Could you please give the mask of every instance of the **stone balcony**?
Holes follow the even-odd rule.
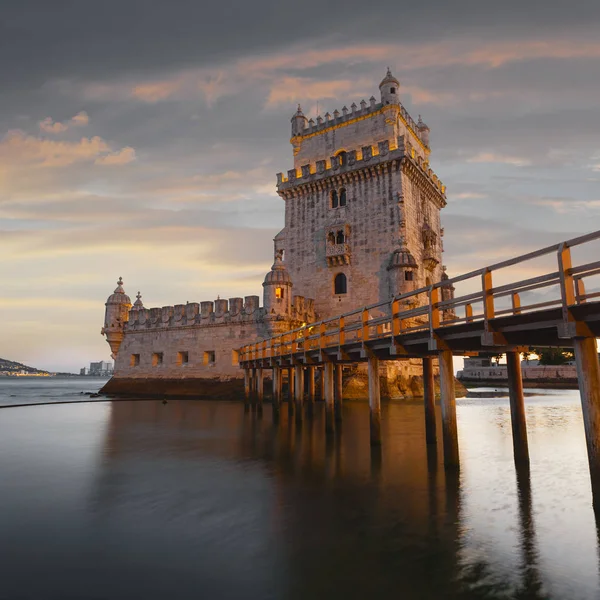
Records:
[[[350,264],[350,251],[349,244],[345,243],[340,244],[328,244],[326,248],[326,257],[328,266],[337,266],[339,265]]]

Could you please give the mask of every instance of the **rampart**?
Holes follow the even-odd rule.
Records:
[[[404,136],[400,136],[392,146],[388,140],[379,141],[376,145],[367,145],[358,150],[350,150],[345,157],[338,155],[301,166],[287,171],[287,177],[282,173],[277,173],[277,188],[280,193],[303,184],[307,184],[337,175],[341,175],[367,168],[374,167],[393,160],[404,160],[411,163],[440,193],[445,196],[446,187],[430,167],[428,160],[416,154],[413,148],[405,144]]]

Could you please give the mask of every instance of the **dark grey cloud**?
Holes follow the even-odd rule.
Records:
[[[324,4],[319,0],[307,0],[301,3],[266,0],[204,3],[196,0],[163,0],[152,2],[144,0],[4,0],[0,17],[0,71],[3,75],[2,88],[30,86],[52,77],[101,79],[119,74],[155,72],[221,62],[231,58],[268,50],[287,49],[291,45],[312,40],[321,44],[375,40],[424,40],[476,35],[482,40],[526,35],[533,36],[575,28],[593,31],[600,21],[600,5],[588,0],[561,2],[507,0],[501,3],[483,3],[472,0],[445,1],[435,0],[425,3],[387,0],[374,6],[363,0],[336,0]]]

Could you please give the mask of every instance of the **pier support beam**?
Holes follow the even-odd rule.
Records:
[[[301,423],[302,419],[302,412],[304,396],[304,367],[299,365],[294,367],[295,373],[295,381],[294,398],[296,414],[296,421]]]
[[[250,369],[246,368],[245,370],[244,368],[244,385],[245,403],[249,403],[250,399],[251,387],[251,382]]]
[[[334,406],[335,420],[337,423],[342,421],[343,392],[343,366],[339,364],[335,366],[335,402]]]
[[[368,379],[369,395],[370,417],[370,442],[372,446],[377,446],[381,444],[381,411],[380,390],[379,367],[379,359],[371,356],[368,360]]]
[[[435,388],[434,383],[433,360],[431,357],[424,357],[423,362],[424,403],[426,438],[426,444],[437,444],[435,408]]]
[[[459,458],[457,424],[456,415],[456,404],[454,383],[453,356],[451,350],[441,350],[439,354],[440,384],[442,421],[444,460],[445,466],[451,468],[459,468]]]
[[[273,367],[272,378],[272,387],[273,406],[274,410],[279,410],[281,405],[282,399],[282,373],[281,368],[277,367]]]
[[[258,413],[263,413],[263,408],[264,386],[263,369],[258,367],[256,370],[256,391],[257,409]]]
[[[295,391],[294,380],[294,367],[290,367],[288,370],[288,393],[287,397],[288,405],[288,414],[293,414],[294,410],[294,395]]]
[[[306,368],[306,373],[308,380],[308,399],[307,403],[309,416],[313,414],[313,411],[315,399],[315,378],[316,368],[313,366]]]
[[[515,464],[520,465],[529,465],[529,458],[527,432],[522,377],[520,355],[518,352],[511,351],[506,353],[508,383],[510,403],[514,458]]]
[[[596,341],[594,337],[574,338],[574,347],[581,400],[589,463],[594,508],[596,512],[600,512],[600,368],[597,354]]]
[[[325,424],[326,434],[334,434],[334,364],[330,362],[324,363],[324,385],[325,407],[325,418],[326,422]]]

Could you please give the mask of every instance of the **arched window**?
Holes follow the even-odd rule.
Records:
[[[347,166],[347,153],[346,151],[342,151],[338,154],[340,162],[341,163],[339,163],[341,167]]]
[[[346,206],[347,199],[346,198],[346,190],[345,188],[341,188],[339,192],[339,206]]]
[[[336,239],[336,244],[341,244],[345,243],[345,236],[343,231],[341,230],[337,232]]]
[[[338,273],[334,279],[334,292],[336,295],[347,294],[347,280],[346,275],[342,273]]]
[[[283,299],[284,297],[284,289],[280,287],[276,287],[278,288],[275,288],[275,298],[278,299]]]
[[[333,245],[336,243],[336,237],[334,233],[333,232],[329,232],[327,238],[329,243]]]
[[[338,206],[338,195],[336,190],[332,190],[330,197],[331,203],[331,208],[337,208]]]

